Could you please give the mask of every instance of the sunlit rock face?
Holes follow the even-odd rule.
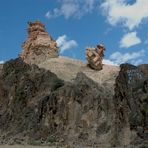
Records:
[[[36,22],[29,22],[28,25],[28,37],[26,41],[25,41],[22,46],[23,48],[22,54],[21,52],[20,56],[23,60],[25,62],[29,64],[37,64],[42,62],[51,58],[55,58],[58,57],[58,50],[57,46],[56,41],[52,39],[52,38],[48,33],[46,30],[44,25],[39,21],[34,21]]]
[[[100,44],[95,47],[97,48],[90,48],[90,47],[86,49],[86,57],[88,64],[89,67],[95,70],[102,70],[103,66],[102,62],[104,55],[104,51],[105,49],[103,45],[101,44]]]

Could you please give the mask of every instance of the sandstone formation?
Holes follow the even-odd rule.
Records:
[[[78,147],[98,147],[102,148],[107,147],[148,147],[147,138],[147,123],[148,90],[147,75],[141,71],[138,67],[127,64],[121,65],[121,69],[118,76],[110,72],[107,74],[112,75],[106,79],[102,79],[101,84],[98,79],[95,81],[96,76],[100,77],[99,73],[103,71],[96,71],[96,75],[91,75],[85,72],[90,69],[88,67],[86,71],[82,72],[78,72],[75,78],[71,81],[67,82],[60,79],[53,73],[47,70],[34,65],[30,65],[23,62],[22,59],[10,60],[4,64],[0,78],[0,144],[48,144],[53,145],[58,143],[59,148],[65,145],[72,145]],[[68,66],[72,66],[71,62]],[[95,77],[92,80],[91,77]]]
[[[102,62],[104,55],[104,51],[105,49],[103,45],[102,44],[98,44],[96,48],[87,48],[86,51],[86,58],[88,62],[88,66],[93,69],[97,70],[101,70],[103,66]]]
[[[34,21],[36,22],[29,22],[28,25],[28,36],[27,40],[23,43],[22,48],[23,46],[23,50],[20,56],[26,63],[33,64],[37,64],[42,62],[48,59],[58,57],[58,50],[57,46],[56,41],[52,39],[52,38],[48,33],[46,30],[44,25],[39,21]]]

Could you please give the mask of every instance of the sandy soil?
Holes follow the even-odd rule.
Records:
[[[72,146],[68,146],[68,145],[64,147],[50,146],[35,146],[23,145],[25,146],[19,145],[15,145],[11,146],[7,145],[4,145],[0,146],[0,148],[73,148]],[[76,146],[75,148],[95,148],[93,147],[87,146],[83,147],[85,146]],[[97,148],[99,148],[98,146]],[[101,146],[100,148],[102,148]]]
[[[88,67],[87,66],[87,62],[78,60],[59,56],[61,57],[56,58],[52,58],[40,64],[39,63],[39,67],[45,68],[45,69],[49,70],[54,73],[57,74],[58,77],[66,81],[72,81],[76,76],[78,72],[82,72],[86,74],[87,76],[95,81],[100,84],[104,83],[108,83],[108,84],[112,83],[113,84],[116,77],[117,76],[120,69],[119,66],[107,65],[104,64],[103,69],[104,70],[98,71],[94,70]]]
[[[15,145],[11,146],[7,145],[1,145],[0,148],[57,148],[54,146],[33,146],[23,145],[25,146],[19,145]]]

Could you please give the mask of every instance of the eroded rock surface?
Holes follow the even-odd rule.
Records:
[[[47,70],[41,69],[34,65],[30,66],[31,65],[25,64],[22,60],[18,59],[5,63],[2,73],[1,82],[1,91],[5,94],[0,97],[1,106],[0,113],[0,140],[1,144],[8,143],[32,143],[29,141],[41,141],[41,139],[45,142],[50,143],[52,138],[53,142],[57,142],[55,141],[67,143],[78,143],[84,145],[90,144],[91,146],[95,143],[100,145],[109,145],[110,136],[110,132],[112,124],[111,119],[113,114],[110,114],[113,104],[110,100],[112,96],[110,90],[106,90],[100,85],[99,85],[89,78],[82,73],[78,73],[77,77],[75,79],[72,83],[68,82],[64,82],[56,77],[56,75]],[[107,140],[102,136],[108,137]]]
[[[103,83],[96,82],[82,72],[79,72],[73,81],[65,82],[57,77],[54,73],[34,65],[25,64],[20,58],[15,60],[12,60],[4,64],[0,80],[0,144],[43,144],[41,143],[49,144],[53,144],[57,143],[61,146],[66,145],[85,147],[89,146],[92,147],[142,147],[147,146],[147,107],[148,103],[147,101],[148,93],[147,76],[138,68],[132,65],[124,64],[126,65],[121,65],[121,69],[116,80],[115,86]],[[111,79],[115,79],[113,75]],[[115,87],[115,92],[113,91]]]
[[[30,142],[29,138],[34,139],[44,137],[45,128],[42,128],[42,118],[43,114],[42,111],[44,106],[42,106],[42,99],[51,94],[51,92],[64,85],[63,81],[57,78],[57,76],[49,71],[44,70],[39,68],[35,65],[31,66],[25,63],[20,59],[16,59],[5,63],[3,68],[2,73],[0,80],[1,85],[0,86],[0,92],[1,90],[0,97],[0,145],[5,143],[9,144],[17,142],[22,143],[27,141]]]
[[[39,21],[34,21],[36,22],[29,22],[28,25],[28,37],[26,41],[25,41],[22,46],[23,48],[22,54],[21,52],[20,56],[26,63],[31,64],[37,64],[42,62],[48,59],[58,57],[58,50],[56,41],[50,36],[46,30],[44,25]]]
[[[148,76],[148,64],[142,64],[137,67],[144,73],[144,74]]]
[[[104,55],[104,51],[105,49],[103,45],[101,44],[100,44],[95,47],[97,48],[87,48],[86,51],[86,58],[88,62],[88,66],[93,69],[96,70],[102,70],[103,66],[102,62]]]
[[[0,75],[1,73],[1,72],[3,68],[3,64],[0,64]]]
[[[129,141],[128,145],[129,144],[134,145],[138,147],[147,147],[148,145],[147,141],[148,139],[148,74],[144,73],[147,69],[142,68],[142,72],[141,69],[135,66],[128,64],[122,64],[121,67],[121,71],[120,69],[119,75],[116,80],[115,93],[114,101],[116,113],[116,119],[115,117],[116,122],[115,127],[116,125],[116,143],[121,143]]]

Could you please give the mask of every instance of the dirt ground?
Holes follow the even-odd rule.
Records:
[[[35,146],[23,145],[25,146],[21,145],[12,145],[14,146],[6,145],[0,145],[0,148],[56,148],[56,146]]]
[[[13,146],[9,145],[0,145],[0,148],[104,148],[101,146],[102,147],[95,146],[97,147],[87,146],[79,146],[81,145],[77,146],[73,146],[75,147],[68,145],[63,146],[65,147],[55,146],[37,146],[23,145],[11,145]]]
[[[22,145],[12,145],[14,146],[6,145],[0,145],[0,148],[93,148],[95,147],[83,146],[74,146],[76,147],[70,146],[68,145],[63,147],[53,146],[36,146]],[[101,147],[96,147],[99,148],[103,148]]]

